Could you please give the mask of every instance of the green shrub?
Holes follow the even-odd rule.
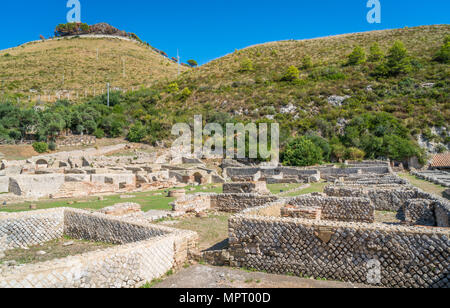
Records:
[[[352,147],[347,150],[347,154],[346,155],[349,160],[353,160],[360,161],[364,159],[366,154],[364,151],[354,147]]]
[[[326,80],[341,80],[346,79],[346,75],[340,70],[333,66],[314,70],[309,76],[309,78],[315,81]]]
[[[143,126],[141,122],[137,122],[132,126],[131,127],[129,132],[127,136],[127,140],[131,142],[135,142],[137,143],[141,142],[144,138],[146,136],[147,132],[146,128]]]
[[[55,151],[57,148],[57,146],[55,142],[51,141],[48,145],[48,149],[51,151]]]
[[[243,60],[240,65],[240,71],[243,72],[249,72],[254,70],[253,63],[251,59],[247,58]]]
[[[442,63],[446,63],[446,64],[450,63],[450,35],[446,37],[444,41],[444,44],[441,48],[437,53],[434,58],[435,61]]]
[[[366,60],[366,55],[364,49],[360,46],[356,46],[353,51],[348,57],[348,61],[347,64],[350,65],[356,65],[364,63]]]
[[[192,93],[189,88],[185,87],[187,88],[184,88],[180,94],[180,99],[182,100],[186,100]]]
[[[347,154],[347,150],[345,146],[341,144],[333,144],[332,147],[332,154],[334,158],[338,161],[343,161],[345,158]]]
[[[44,153],[48,151],[48,147],[47,143],[43,142],[34,142],[32,146],[34,150],[38,153]]]
[[[377,62],[381,61],[384,57],[384,55],[378,43],[375,43],[371,45],[370,50],[370,54],[368,60],[370,62]]]
[[[179,92],[179,88],[177,83],[175,82],[171,83],[170,83],[167,88],[167,92],[170,93],[174,93]]]
[[[332,153],[331,147],[329,143],[326,139],[314,134],[311,134],[304,136],[312,142],[322,150],[323,160],[326,161],[330,161],[331,155],[331,151]]]
[[[312,141],[305,137],[301,137],[295,139],[288,143],[285,149],[282,154],[282,161],[284,165],[291,166],[309,166],[321,163],[323,159],[322,152],[321,148],[315,145]]]
[[[305,56],[302,61],[302,69],[309,69],[313,67],[313,63],[311,57],[309,56]]]
[[[292,82],[300,79],[299,78],[300,73],[297,67],[291,65],[284,74],[282,78],[282,81]]]
[[[103,129],[99,128],[97,128],[94,132],[93,134],[96,138],[101,139],[105,137],[105,131],[104,133]]]
[[[379,77],[394,77],[399,75],[408,73],[412,70],[411,59],[409,58],[407,50],[404,45],[401,41],[397,41],[390,49],[385,62],[379,65],[375,70],[374,74]]]

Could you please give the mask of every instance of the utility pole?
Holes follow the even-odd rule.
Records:
[[[107,106],[110,107],[110,83],[107,83]]]
[[[99,48],[97,48],[97,52],[96,56],[97,62],[99,59]]]

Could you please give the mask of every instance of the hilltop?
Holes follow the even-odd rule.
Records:
[[[55,99],[56,91],[63,92],[70,91],[72,98],[76,97],[76,92],[81,97],[86,93],[93,96],[95,88],[97,94],[104,90],[108,81],[112,87],[127,90],[137,89],[142,86],[148,87],[156,82],[176,78],[178,68],[176,63],[146,44],[125,37],[102,35],[89,35],[59,38],[32,42],[0,52],[0,69],[1,91],[10,94],[20,94],[25,97],[31,94],[41,95],[44,102],[51,94],[51,102]],[[186,71],[186,67],[182,66],[181,70]],[[125,63],[125,76],[123,69]]]
[[[122,135],[135,142],[155,142],[170,139],[170,127],[177,122],[192,122],[194,114],[203,114],[205,121],[223,124],[232,121],[277,121],[282,127],[281,143],[285,148],[293,138],[309,134],[314,141],[322,147],[326,159],[392,158],[401,162],[415,156],[425,161],[425,156],[419,145],[432,153],[445,151],[450,145],[450,104],[449,93],[450,69],[448,61],[436,61],[436,54],[442,49],[448,53],[450,28],[448,24],[342,35],[301,41],[281,41],[253,46],[233,53],[197,68],[184,71],[179,78],[163,78],[148,88],[126,93],[113,93],[111,109],[105,109],[105,96],[99,96],[93,99],[80,99],[78,105],[62,102],[38,114],[40,128],[38,136],[41,140],[53,135],[60,129],[69,128],[73,131],[118,137]],[[4,121],[4,130],[0,129],[0,135],[16,139],[24,134],[25,128],[12,126]],[[44,118],[56,118],[60,120],[49,128]],[[3,114],[12,113],[17,107],[7,107]],[[291,146],[297,148],[305,142],[298,141]],[[7,132],[11,130],[21,130],[22,134]],[[169,63],[167,67],[176,70]]]

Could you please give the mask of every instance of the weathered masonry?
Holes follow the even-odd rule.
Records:
[[[16,267],[1,269],[0,282],[0,287],[51,288],[55,287],[112,288],[134,287],[162,276],[169,270],[181,267],[188,259],[189,254],[195,249],[197,237],[195,232],[186,231],[147,224],[133,222],[97,213],[93,214],[86,211],[65,208],[55,209],[13,214],[0,214],[0,251],[26,247],[50,241],[67,235],[73,238],[106,242],[121,245],[115,247],[36,264],[32,264]]]
[[[361,283],[390,287],[427,287],[446,288],[450,287],[450,230],[446,228],[426,228],[324,220],[280,217],[280,211],[287,204],[284,202],[276,202],[259,208],[249,209],[229,219],[229,262],[231,266],[253,268],[257,270],[280,274],[291,274]]]

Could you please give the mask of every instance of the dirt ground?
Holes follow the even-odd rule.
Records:
[[[16,249],[3,252],[5,253],[5,257],[0,259],[0,264],[10,261],[13,261],[19,264],[34,264],[51,260],[64,258],[70,256],[77,255],[106,248],[115,246],[116,245],[98,242],[79,240],[66,237],[35,246],[30,247],[27,249]]]
[[[365,285],[321,280],[307,279],[296,277],[270,274],[258,272],[252,272],[243,270],[224,267],[216,267],[204,265],[194,265],[166,278],[161,282],[152,286],[155,288],[366,288],[371,287]]]

